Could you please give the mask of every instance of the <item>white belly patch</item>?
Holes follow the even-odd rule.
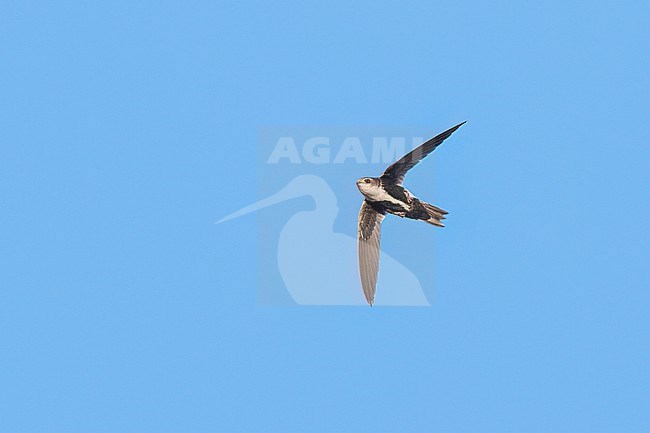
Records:
[[[409,210],[411,206],[401,201],[396,199],[390,195],[384,190],[381,188],[377,188],[372,190],[365,193],[366,196],[372,201],[383,201],[392,203],[396,204],[400,206],[405,210]],[[407,192],[407,197],[411,197],[410,193]]]

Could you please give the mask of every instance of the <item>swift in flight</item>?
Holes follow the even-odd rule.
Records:
[[[359,269],[363,292],[368,303],[372,306],[374,302],[378,272],[380,249],[380,226],[387,213],[410,219],[421,220],[438,227],[444,227],[442,221],[449,212],[418,199],[402,186],[403,179],[407,172],[436,148],[465,122],[463,122],[427,141],[388,167],[379,178],[365,177],[357,180],[357,186],[365,199],[361,207],[358,220],[358,251]]]

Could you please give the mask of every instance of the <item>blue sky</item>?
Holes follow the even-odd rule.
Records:
[[[649,228],[648,4],[643,2],[297,2],[144,2],[15,2],[3,5],[0,17],[0,126],[2,141],[0,167],[0,432],[273,432],[309,431],[580,432],[649,432]],[[387,219],[382,247],[416,272],[420,280],[436,287],[431,308],[269,307],[258,305],[254,258],[258,242],[256,220],[288,210],[279,205],[219,226],[213,221],[258,199],[257,127],[280,125],[414,125],[438,132],[464,119],[469,122],[407,178],[410,189],[450,210],[447,227],[431,235],[432,227]],[[353,235],[359,196],[347,180],[371,174],[352,164],[346,178],[331,184],[342,204],[335,228]],[[404,247],[404,237],[424,242],[434,236],[436,245]]]

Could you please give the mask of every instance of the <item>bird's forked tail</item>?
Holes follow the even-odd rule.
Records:
[[[435,226],[444,227],[443,221],[448,212],[438,207],[425,202],[421,202],[421,203],[429,215],[429,219],[423,220],[426,222]]]

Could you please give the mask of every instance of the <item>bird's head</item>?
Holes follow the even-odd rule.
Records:
[[[365,177],[357,180],[357,186],[361,193],[365,195],[368,195],[380,189],[380,180],[377,178]]]

